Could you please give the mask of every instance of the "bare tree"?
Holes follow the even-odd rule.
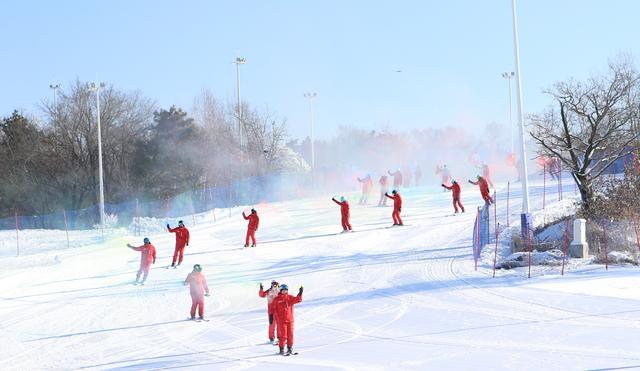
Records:
[[[631,144],[638,138],[639,132],[634,130],[638,119],[638,74],[632,64],[626,60],[609,63],[609,73],[602,77],[594,77],[585,82],[571,81],[557,83],[552,90],[547,91],[557,103],[557,109],[551,108],[542,114],[533,116],[531,122],[533,127],[530,134],[539,146],[541,154],[556,157],[569,169],[580,191],[583,206],[588,209],[594,196],[592,186],[594,180],[600,176],[617,160],[632,152]]]

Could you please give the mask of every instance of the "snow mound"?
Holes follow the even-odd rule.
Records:
[[[536,250],[532,251],[531,256],[531,264],[536,266],[540,265],[553,266],[561,265],[563,258],[563,252],[557,249],[540,252]],[[499,263],[499,267],[503,269],[509,269],[528,266],[529,262],[529,252],[518,252],[510,255],[505,258]]]
[[[628,263],[636,265],[637,263],[636,261],[630,253],[626,251],[612,251],[607,254],[609,264],[624,264]]]

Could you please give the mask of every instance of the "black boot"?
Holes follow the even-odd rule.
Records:
[[[285,354],[290,355],[294,352],[293,351],[292,346],[287,346],[287,353]]]
[[[279,348],[279,353],[280,355],[284,355],[285,354],[284,352],[284,348],[282,347]]]

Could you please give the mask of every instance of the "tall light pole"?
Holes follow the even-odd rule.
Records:
[[[512,99],[511,82],[511,78],[515,77],[515,72],[504,72],[503,74],[502,72],[502,77],[508,80],[509,94],[509,125],[511,137],[511,152],[513,155],[514,151],[514,135],[513,131],[512,114]]]
[[[245,58],[237,57],[233,63],[236,65],[237,100],[237,106],[238,128],[239,142],[241,149],[241,159],[243,155],[242,150],[243,143],[242,130],[242,114],[241,105],[240,90],[240,86],[239,69],[240,65],[245,64],[246,62]]]
[[[100,109],[100,89],[106,87],[105,83],[90,83],[88,87],[88,91],[95,91],[96,93],[97,126],[98,136],[98,145],[99,167],[99,203],[100,223],[102,232],[104,235],[104,218],[105,214],[104,205],[104,192],[103,169],[102,149],[101,134]]]
[[[521,174],[523,199],[522,203],[521,224],[521,233],[523,238],[527,237],[529,232],[528,227],[531,222],[529,202],[529,194],[527,170],[527,160],[525,144],[525,134],[523,114],[522,94],[521,85],[521,79],[519,61],[519,51],[516,10],[516,0],[512,0],[512,18],[514,45],[515,67],[515,73],[517,97],[517,103],[520,145],[520,168]]]
[[[315,162],[314,139],[314,121],[313,100],[317,97],[317,93],[313,92],[311,93],[304,93],[305,98],[309,99],[310,121],[311,131],[310,129],[311,137],[310,135],[311,145],[311,161],[312,175],[315,170]]]
[[[53,91],[53,101],[54,107],[56,110],[57,111],[56,99],[57,97],[57,90],[61,88],[61,84],[50,84],[49,86]]]

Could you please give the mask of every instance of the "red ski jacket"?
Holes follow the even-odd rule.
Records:
[[[273,309],[277,322],[280,323],[294,322],[294,305],[302,301],[302,295],[300,292],[297,296],[293,296],[289,294],[285,294],[279,293],[276,297],[273,302]]]
[[[344,202],[337,201],[336,199],[332,199],[336,204],[340,205],[341,209],[341,215],[344,217],[349,217],[350,215],[350,207],[348,203],[349,202],[345,200]]]
[[[251,214],[247,216],[246,216],[243,211],[243,217],[245,220],[249,220],[248,229],[250,230],[257,231],[259,226],[259,218],[257,214]]]
[[[189,236],[190,238],[189,232],[187,228],[183,226],[183,227],[177,226],[179,227],[173,228],[168,228],[168,231],[176,234],[176,245],[182,245],[180,246],[188,245],[189,243]]]
[[[386,195],[386,196],[394,201],[394,209],[399,211],[401,209],[402,205],[402,199],[399,193],[394,194],[396,195],[391,196],[387,194]]]
[[[140,265],[145,267],[150,265],[155,262],[156,258],[156,250],[154,246],[150,243],[146,244],[136,247],[132,247],[133,250],[141,252],[141,258]]]
[[[190,272],[184,282],[190,286],[190,291],[191,295],[199,297],[203,296],[206,291],[207,295],[209,293],[209,289],[207,284],[207,280],[201,272]]]
[[[271,288],[267,289],[266,291],[261,288],[260,288],[259,292],[259,296],[263,298],[266,297],[268,302],[268,314],[273,314],[273,303],[278,294],[277,289]]]
[[[490,194],[489,186],[487,180],[480,176],[477,182],[469,181],[471,184],[478,185],[481,193],[482,195],[486,195]]]
[[[453,198],[455,199],[460,197],[461,192],[461,188],[459,184],[457,183],[455,183],[450,186],[448,186],[444,185],[445,188],[453,191]]]

